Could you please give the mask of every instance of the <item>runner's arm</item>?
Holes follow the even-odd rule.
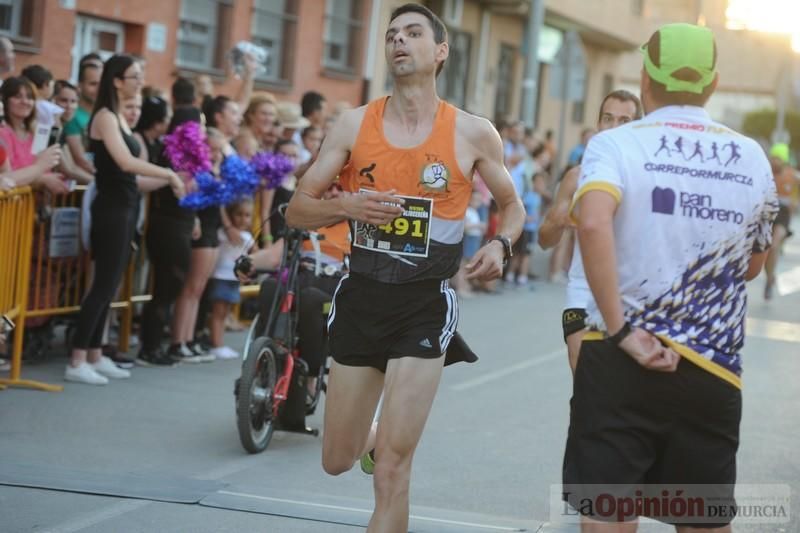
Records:
[[[625,320],[619,288],[615,250],[615,237],[613,229],[613,220],[617,205],[616,199],[606,191],[589,190],[578,201],[579,212],[578,227],[578,236],[586,277],[596,303],[605,323],[607,331],[612,335],[623,327]]]
[[[500,225],[496,233],[507,237],[514,243],[521,233],[526,217],[525,209],[515,189],[510,175],[504,164],[504,156],[502,140],[496,130],[487,120],[473,117],[475,134],[469,139],[478,155],[476,159],[475,167],[487,186],[498,207],[500,218]]]
[[[384,224],[391,221],[402,213],[402,208],[383,204],[388,203],[398,204],[403,202],[392,195],[394,191],[382,192],[370,194],[344,194],[335,199],[323,200],[323,196],[348,161],[351,148],[354,143],[356,133],[360,128],[360,110],[352,110],[343,113],[324,140],[317,158],[305,174],[290,202],[286,212],[286,221],[289,226],[306,229],[314,229],[335,224],[346,219],[353,219],[372,224]]]
[[[745,275],[745,280],[750,281],[756,278],[760,273],[766,261],[768,255],[768,251],[764,251],[766,252],[753,253],[750,258],[748,265],[748,269]]]
[[[517,193],[504,162],[503,144],[498,133],[487,120],[476,117],[470,117],[469,122],[464,130],[467,141],[477,155],[475,162],[475,169],[484,181],[496,202],[500,217],[500,223],[496,234],[509,238],[513,243],[517,240],[522,231],[526,216],[525,209]],[[466,267],[469,279],[491,280],[501,276],[504,256],[503,244],[493,240],[482,247]]]
[[[555,202],[546,213],[538,233],[538,243],[545,250],[557,245],[561,238],[565,229],[569,226],[569,208],[577,188],[577,184],[580,173],[580,167],[576,166],[569,170],[562,180],[557,192]]]

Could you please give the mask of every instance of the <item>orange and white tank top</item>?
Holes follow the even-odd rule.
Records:
[[[381,282],[400,283],[432,279],[439,280],[449,279],[457,272],[462,253],[465,214],[472,191],[471,177],[465,177],[460,170],[455,153],[456,108],[443,101],[439,105],[432,130],[427,139],[417,146],[410,148],[401,148],[391,145],[385,137],[383,129],[384,110],[389,96],[372,102],[367,106],[356,141],[352,148],[349,160],[339,176],[343,190],[353,193],[368,191],[384,192],[394,189],[397,195],[406,197],[405,213],[390,224],[378,227],[351,221],[352,240],[351,271]]]

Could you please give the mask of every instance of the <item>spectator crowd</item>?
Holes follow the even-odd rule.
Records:
[[[3,37],[0,42],[2,121],[0,128],[0,192],[32,185],[38,202],[47,202],[50,196],[67,194],[78,185],[85,186],[82,241],[94,260],[94,274],[70,342],[72,353],[64,378],[81,383],[106,384],[110,378],[127,378],[135,363],[148,366],[169,366],[239,357],[237,351],[224,344],[223,331],[243,329],[233,311],[239,300],[239,286],[231,267],[237,256],[259,248],[276,247],[286,224],[276,208],[290,199],[297,183],[315,160],[328,129],[350,104],[346,102],[329,103],[324,95],[310,89],[299,102],[286,101],[254,88],[258,63],[249,55],[237,74],[239,89],[235,95],[217,94],[209,76],[176,77],[170,88],[147,86],[143,64],[132,56],[115,56],[104,62],[98,54],[88,54],[80,60],[77,80],[56,80],[45,65],[30,65],[16,73],[12,43]],[[508,119],[496,123],[504,145],[505,164],[526,210],[526,224],[501,283],[510,291],[530,287],[531,278],[565,283],[576,241],[573,229],[569,229],[550,255],[548,272],[533,273],[532,255],[537,246],[537,232],[562,177],[579,162],[594,129],[584,129],[579,143],[569,152],[567,167],[558,170],[553,131],[538,135],[518,120]],[[176,174],[164,152],[163,138],[182,124],[193,121],[203,125],[216,176],[224,160],[234,153],[247,161],[259,153],[280,153],[292,162],[294,170],[278,189],[261,191],[233,204],[194,211],[180,206],[179,199],[194,186],[186,176]],[[152,297],[136,318],[138,347],[135,359],[118,352],[109,340],[115,318],[107,310],[118,291],[132,248],[146,253],[145,285]],[[494,236],[498,224],[497,209],[486,185],[476,172],[471,202],[466,214],[463,265],[467,264],[483,243]],[[462,298],[501,291],[497,282],[469,282],[463,266],[452,282]],[[8,358],[9,349],[0,333],[0,357]],[[8,362],[0,358],[0,369],[8,369]]]

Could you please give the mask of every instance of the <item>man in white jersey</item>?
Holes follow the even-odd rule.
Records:
[[[581,342],[585,328],[586,308],[591,297],[591,292],[585,277],[579,248],[576,239],[568,277],[565,306],[562,315],[562,325],[564,338],[568,349],[568,362],[574,374]],[[557,245],[565,231],[572,226],[569,217],[569,209],[574,195],[577,190],[578,179],[580,175],[580,166],[575,166],[566,173],[560,183],[554,204],[547,212],[538,233],[538,242],[544,250]],[[617,90],[608,94],[601,103],[597,126],[598,131],[604,131],[642,118],[642,111],[640,99],[626,90]]]
[[[657,31],[643,47],[642,98],[647,118],[596,135],[587,147],[573,209],[586,276],[593,295],[586,321],[591,330],[584,337],[576,370],[563,475],[565,500],[584,515],[583,531],[635,531],[637,516],[648,516],[684,528],[730,531],[731,513],[713,513],[709,505],[732,505],[741,412],[740,378],[746,302],[744,283],[760,273],[771,241],[771,226],[778,207],[769,162],[757,143],[713,121],[703,107],[717,86],[716,46],[710,29],[687,24],[668,24]],[[681,515],[653,504],[654,500],[696,497],[705,507]],[[592,512],[601,493],[632,502],[609,517]],[[595,520],[615,522],[615,527]]]

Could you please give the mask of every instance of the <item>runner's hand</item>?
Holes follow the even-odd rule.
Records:
[[[0,177],[0,191],[7,191],[15,188],[16,187],[16,183],[11,179],[7,177]]]
[[[482,281],[489,281],[500,278],[503,272],[504,252],[503,245],[498,241],[491,241],[482,247],[473,258],[466,266],[467,274],[466,279],[471,280],[476,279]]]
[[[402,205],[404,200],[395,196],[394,197],[395,189],[387,192],[354,193],[341,196],[341,204],[350,219],[375,225],[379,225],[388,224],[403,213]]]
[[[623,350],[642,366],[650,370],[666,372],[674,372],[680,360],[680,356],[672,349],[663,345],[656,336],[640,328],[634,328],[630,334],[620,343],[619,347]]]

